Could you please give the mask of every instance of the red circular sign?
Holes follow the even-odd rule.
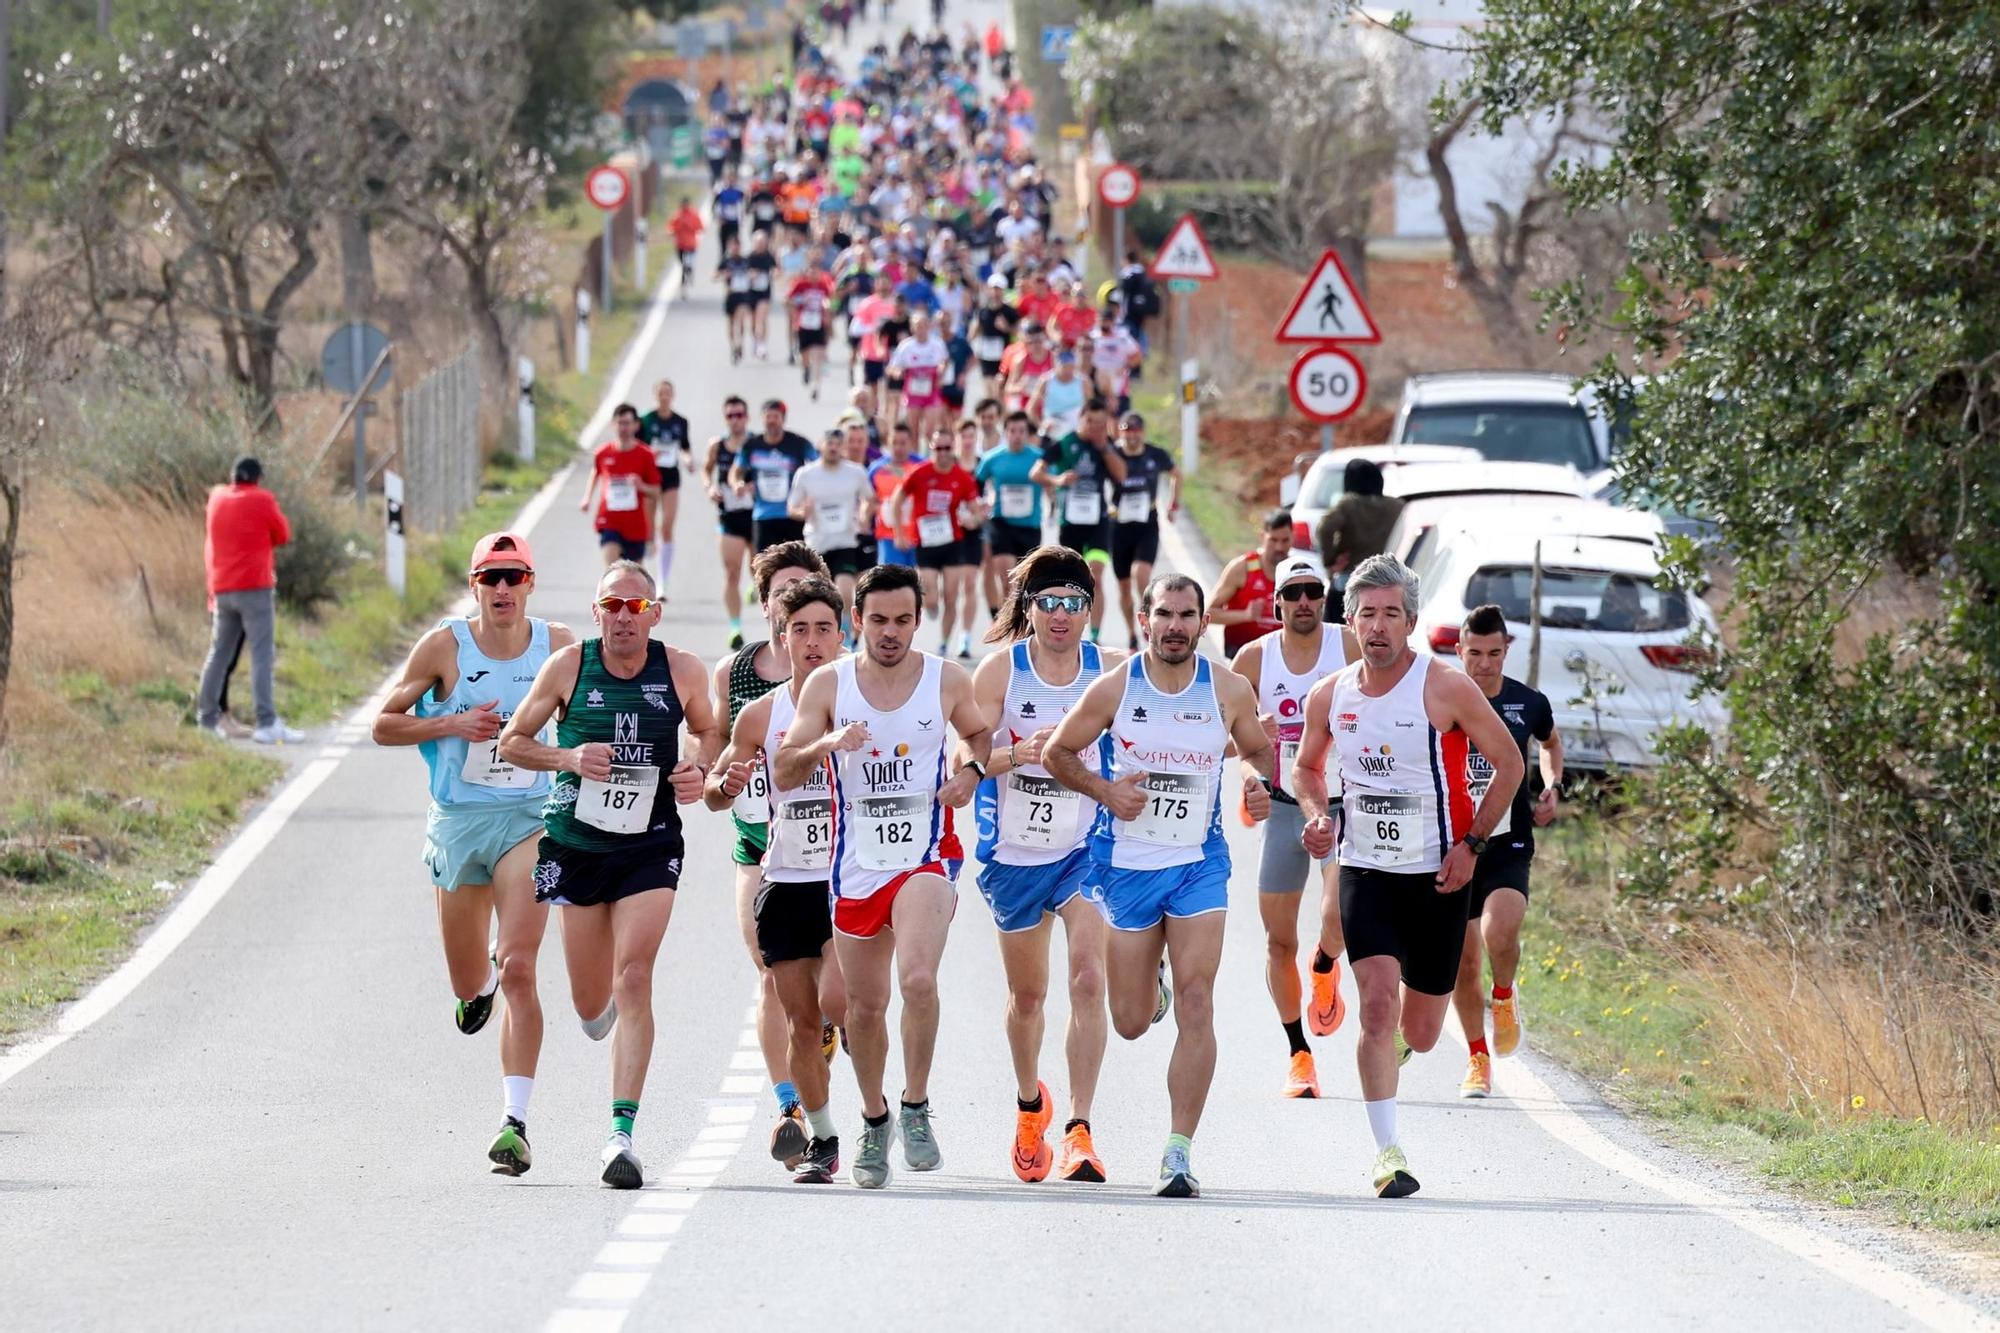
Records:
[[[1123,208],[1132,204],[1140,192],[1140,179],[1133,167],[1120,163],[1109,167],[1099,177],[1097,188],[1099,198],[1108,207]]]
[[[1319,423],[1335,422],[1355,414],[1365,396],[1367,384],[1365,370],[1353,356],[1336,346],[1320,346],[1307,350],[1294,365],[1289,380],[1290,398],[1301,414]]]
[[[608,165],[599,165],[587,174],[585,184],[586,194],[594,205],[605,211],[615,211],[624,205],[630,193],[630,183],[623,171]]]

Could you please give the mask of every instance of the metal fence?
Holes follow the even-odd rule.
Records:
[[[401,465],[406,494],[404,516],[410,527],[435,534],[449,530],[477,499],[481,476],[478,417],[482,388],[481,357],[471,344],[455,358],[398,396]]]

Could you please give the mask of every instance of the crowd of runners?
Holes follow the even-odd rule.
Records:
[[[1156,1194],[1198,1196],[1191,1151],[1215,1067],[1214,996],[1232,866],[1224,819],[1262,826],[1256,882],[1284,1096],[1320,1094],[1311,1041],[1343,1027],[1342,959],[1355,976],[1360,1081],[1377,1152],[1368,1179],[1387,1198],[1417,1190],[1395,1124],[1398,1066],[1435,1043],[1453,1002],[1472,1050],[1462,1092],[1481,1097],[1522,1031],[1513,985],[1536,826],[1553,819],[1562,758],[1546,697],[1501,674],[1509,628],[1493,606],[1466,617],[1456,664],[1411,646],[1417,578],[1390,556],[1367,560],[1338,588],[1314,556],[1292,554],[1290,515],[1272,513],[1260,548],[1228,562],[1215,586],[1153,568],[1180,478],[1128,404],[1156,297],[1138,265],[1085,294],[1030,148],[1030,103],[989,42],[907,35],[843,72],[810,46],[781,96],[719,113],[707,139],[715,195],[673,223],[689,282],[720,282],[732,357],[795,363],[808,396],[842,395],[838,425],[814,440],[792,431],[784,401],[723,397],[724,432],[698,448],[665,380],[650,411],[620,405],[582,500],[605,557],[587,637],[529,614],[536,561],[524,534],[490,533],[470,559],[471,615],[448,619],[420,640],[375,727],[378,741],[422,748],[433,799],[425,846],[460,1031],[478,1032],[499,1008],[505,1121],[487,1153],[497,1172],[529,1170],[528,1112],[543,1028],[535,967],[551,904],[559,907],[573,1005],[587,1035],[610,1044],[612,1118],[600,1178],[618,1189],[644,1183],[633,1135],[653,1045],[652,972],[684,870],[687,819],[729,820],[742,939],[760,975],[757,1031],[777,1107],[770,1152],[799,1183],[832,1183],[844,1165],[830,1091],[843,1051],[862,1103],[847,1173],[863,1189],[943,1163],[927,1092],[940,1018],[936,977],[966,860],[998,929],[1018,1112],[1010,1168],[1023,1181],[1105,1182],[1090,1114],[1111,1031],[1135,1040],[1171,1016],[1175,1030]],[[716,511],[730,651],[712,666],[658,638],[684,475]],[[1069,1001],[1060,1128],[1042,1056],[1057,923]],[[887,1097],[891,993],[900,998],[901,1081]],[[1226,658],[1201,650],[1209,625],[1223,627]],[[1125,630],[1104,631],[1114,585]],[[1540,793],[1523,776],[1538,740]]]

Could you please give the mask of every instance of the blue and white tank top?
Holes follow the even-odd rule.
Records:
[[[979,832],[977,856],[987,864],[1034,866],[1058,862],[1085,843],[1095,824],[1099,805],[1092,799],[1058,784],[1041,764],[1023,765],[981,783],[975,800]],[[1058,725],[1102,672],[1103,664],[1096,644],[1080,644],[1080,667],[1074,682],[1056,687],[1043,680],[1034,668],[1029,640],[1011,646],[1009,678],[999,722],[993,736],[993,749],[1025,740],[1043,729]],[[1100,737],[1095,749],[1099,774],[1109,774],[1109,737]]]
[[[1122,869],[1154,869],[1211,860],[1227,871],[1228,853],[1220,822],[1223,759],[1228,737],[1209,659],[1197,655],[1193,680],[1178,693],[1164,693],[1151,682],[1140,654],[1125,669],[1125,686],[1110,729],[1112,782],[1140,772],[1147,803],[1135,821],[1115,820],[1109,810],[1100,810],[1092,840],[1092,859]]]
[[[457,643],[457,681],[452,691],[440,701],[430,691],[415,704],[415,716],[433,718],[467,711],[487,702],[497,702],[497,713],[504,724],[525,699],[538,672],[550,654],[548,621],[530,617],[531,636],[528,651],[512,659],[491,659],[479,647],[465,617],[447,617],[439,625],[450,629]],[[551,775],[517,768],[499,759],[497,732],[494,739],[475,745],[455,736],[420,743],[419,749],[428,766],[431,798],[443,808],[544,800],[548,794]]]

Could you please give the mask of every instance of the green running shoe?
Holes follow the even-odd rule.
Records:
[[[1166,962],[1163,958],[1159,966],[1158,979],[1158,993],[1155,1012],[1150,1023],[1157,1025],[1163,1021],[1169,1011],[1171,1000],[1171,993],[1168,981]]]
[[[893,1118],[878,1125],[868,1124],[865,1120],[856,1157],[852,1169],[852,1179],[858,1187],[866,1189],[880,1189],[886,1186],[892,1175],[889,1152],[895,1137],[895,1122]]]
[[[1153,1191],[1156,1196],[1166,1198],[1200,1198],[1200,1184],[1192,1174],[1189,1154],[1182,1148],[1170,1146],[1163,1156],[1158,1183]]]
[[[1399,1028],[1395,1031],[1394,1038],[1398,1065],[1403,1066],[1408,1064],[1414,1053],[1413,1049],[1409,1046]]]
[[[523,1122],[509,1116],[489,1148],[487,1156],[493,1164],[492,1173],[518,1177],[527,1173],[531,1165],[530,1147]]]
[[[942,1165],[942,1157],[930,1124],[931,1111],[928,1101],[914,1108],[906,1105],[899,1108],[899,1133],[904,1145],[905,1160],[910,1169],[921,1172],[934,1171]]]
[[[1379,1152],[1374,1164],[1372,1183],[1378,1198],[1403,1198],[1414,1194],[1420,1189],[1419,1182],[1409,1173],[1407,1160],[1400,1147],[1392,1144]]]

